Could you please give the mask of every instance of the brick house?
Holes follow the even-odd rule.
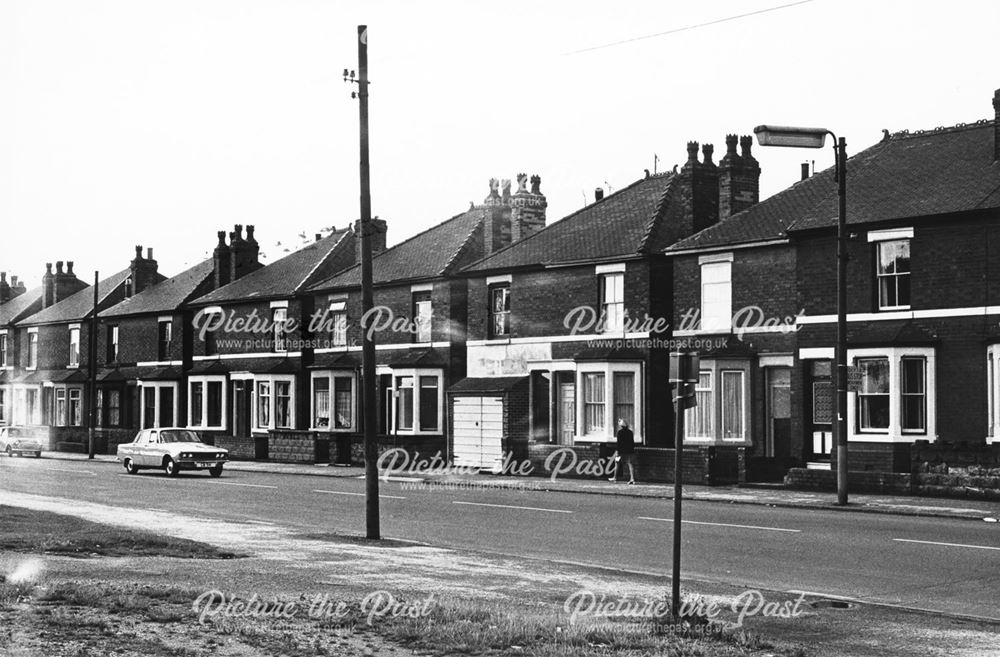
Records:
[[[379,425],[377,431],[382,448],[397,446],[430,456],[437,452],[446,453],[448,426],[446,394],[448,387],[466,376],[466,333],[467,311],[465,279],[455,276],[464,267],[490,253],[533,234],[544,226],[546,202],[537,177],[518,176],[518,190],[512,194],[509,181],[491,180],[490,192],[485,201],[373,257],[374,310],[368,321],[363,323],[359,265],[309,288],[325,324],[320,335],[328,345],[317,350],[310,374],[310,429],[330,436],[337,446],[337,461],[361,460],[363,436],[359,418],[360,371],[363,330],[371,329],[375,338]]]
[[[849,393],[847,423],[851,471],[910,472],[912,451],[922,443],[985,446],[994,442],[1000,415],[1000,303],[997,296],[996,248],[1000,224],[1000,90],[993,99],[995,119],[930,130],[890,134],[848,160],[848,362],[861,382]],[[688,302],[722,316],[727,303],[734,309],[745,303],[760,305],[767,317],[795,316],[795,333],[747,332],[743,340],[752,383],[749,400],[752,455],[780,460],[779,466],[831,463],[832,425],[835,391],[832,381],[836,326],[836,234],[837,194],[832,169],[803,180],[771,198],[669,249],[676,276],[700,277]],[[713,262],[728,262],[729,276],[717,276]],[[719,327],[698,327],[697,336],[718,332]],[[713,441],[727,439],[716,431]]]
[[[42,295],[42,287],[27,291],[23,283],[14,275],[8,284],[6,272],[0,272],[0,426],[11,425],[12,397],[11,383],[18,358],[17,332],[13,326],[17,321],[41,309]]]
[[[616,418],[626,418],[632,425],[639,447],[638,472],[645,479],[667,479],[672,457],[673,435],[668,374],[674,277],[662,249],[717,222],[721,207],[737,209],[756,202],[758,167],[748,159],[719,166],[712,161],[713,145],[705,144],[699,160],[697,143],[690,142],[687,161],[678,172],[649,175],[606,197],[599,189],[595,203],[463,269],[468,298],[467,379],[452,387],[451,411],[455,418],[451,449],[456,463],[486,467],[497,465],[503,453],[530,458],[538,470],[549,453],[569,445],[583,458],[596,459],[613,452]],[[685,454],[686,478],[703,482],[719,474],[716,451]],[[508,426],[508,419],[526,416],[524,426]]]
[[[28,427],[28,432],[50,448],[82,450],[85,443],[88,407],[86,391],[89,374],[89,343],[95,299],[93,289],[75,276],[72,262],[68,262],[64,272],[63,262],[57,262],[54,274],[50,264],[43,278],[39,311],[18,320],[14,325],[17,360],[10,381],[12,400],[11,423]],[[98,282],[98,312],[145,288],[162,280],[151,251],[145,259],[137,246],[135,258],[129,267]]]
[[[310,285],[355,264],[356,240],[352,230],[337,230],[264,267],[258,261],[259,248],[250,225],[245,240],[238,224],[227,245],[221,241],[213,254],[214,270],[218,272],[217,289],[186,304],[192,318],[191,366],[186,375],[185,406],[187,417],[182,419],[239,458],[266,458],[281,451],[286,435],[308,428],[308,369],[314,353],[309,340],[309,320],[313,311],[310,296],[303,293]]]

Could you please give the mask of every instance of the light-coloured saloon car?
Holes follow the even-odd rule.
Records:
[[[0,451],[8,456],[31,454],[35,457],[40,457],[42,449],[41,444],[36,440],[20,436],[18,427],[5,427],[0,427]]]
[[[228,450],[204,444],[195,430],[182,428],[157,428],[141,430],[132,442],[120,444],[117,449],[117,459],[121,461],[127,473],[134,474],[144,468],[163,468],[168,476],[176,476],[180,470],[208,470],[211,476],[216,477],[222,475],[223,465],[228,458]]]

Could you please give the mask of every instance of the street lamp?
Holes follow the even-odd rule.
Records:
[[[848,464],[847,422],[847,350],[846,327],[846,265],[847,261],[846,246],[846,142],[844,138],[838,139],[834,133],[824,128],[811,128],[782,126],[761,125],[753,129],[761,146],[773,146],[811,148],[824,148],[826,134],[833,138],[836,161],[835,174],[838,187],[839,207],[837,237],[837,320],[836,353],[837,411],[833,419],[837,446],[837,505],[848,504],[847,482]]]

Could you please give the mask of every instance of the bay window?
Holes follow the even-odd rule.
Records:
[[[393,369],[391,379],[392,389],[384,391],[393,401],[393,431],[418,434],[420,433],[441,433],[443,429],[442,417],[443,413],[443,376],[440,369]]]
[[[178,383],[171,381],[145,381],[139,380],[139,385],[141,390],[140,421],[140,427],[145,428],[174,427],[178,424],[177,406],[176,398]]]
[[[263,376],[259,375],[255,377],[254,396],[254,430],[261,431],[272,429],[294,428],[294,377],[290,375],[271,375]]]
[[[576,439],[584,441],[613,442],[618,429],[617,422],[621,418],[628,422],[637,443],[642,443],[642,419],[641,364],[626,362],[580,362],[575,365],[575,373],[567,371],[559,381],[570,382],[575,381],[574,387],[578,403],[567,406],[563,395],[570,391],[563,386],[552,386],[553,408],[550,417],[558,419],[556,434],[575,423]]]
[[[936,419],[934,404],[935,368],[935,349],[928,347],[878,347],[849,350],[849,362],[860,371],[860,386],[856,394],[848,394],[849,439],[853,441],[909,442],[918,437],[933,437]]]
[[[722,370],[721,375],[721,385],[722,407],[721,411],[722,425],[722,440],[742,440],[746,438],[745,405],[746,392],[745,383],[745,373],[740,370]]]
[[[353,431],[357,429],[356,416],[357,377],[353,371],[345,370],[341,371],[332,371],[314,372],[312,376],[312,428],[321,430],[344,431]]]
[[[695,385],[695,396],[696,406],[686,410],[685,425],[685,438],[714,438],[713,421],[712,371],[701,370],[699,374],[698,381]]]
[[[635,376],[631,373],[626,373],[614,372],[613,377],[614,411],[613,418],[614,423],[623,418],[631,428],[635,426]]]
[[[188,383],[188,426],[206,429],[226,429],[224,409],[226,405],[226,378],[223,374],[212,376],[192,376]]]
[[[685,439],[695,442],[714,441],[749,441],[749,393],[748,386],[750,366],[748,361],[736,359],[717,360],[713,359],[701,359],[698,380],[694,386],[695,406],[685,410]]]
[[[605,378],[603,373],[583,373],[584,435],[606,432],[605,415]]]
[[[96,400],[97,414],[96,419],[98,426],[107,427],[116,427],[121,425],[121,394],[120,390],[109,388],[98,388]]]

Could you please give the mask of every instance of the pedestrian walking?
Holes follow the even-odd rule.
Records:
[[[618,469],[620,464],[627,464],[629,473],[629,485],[635,485],[634,468],[635,448],[634,435],[627,421],[623,418],[618,419],[618,430],[616,435],[617,447],[617,451],[614,475],[608,481],[615,482],[618,476]]]

